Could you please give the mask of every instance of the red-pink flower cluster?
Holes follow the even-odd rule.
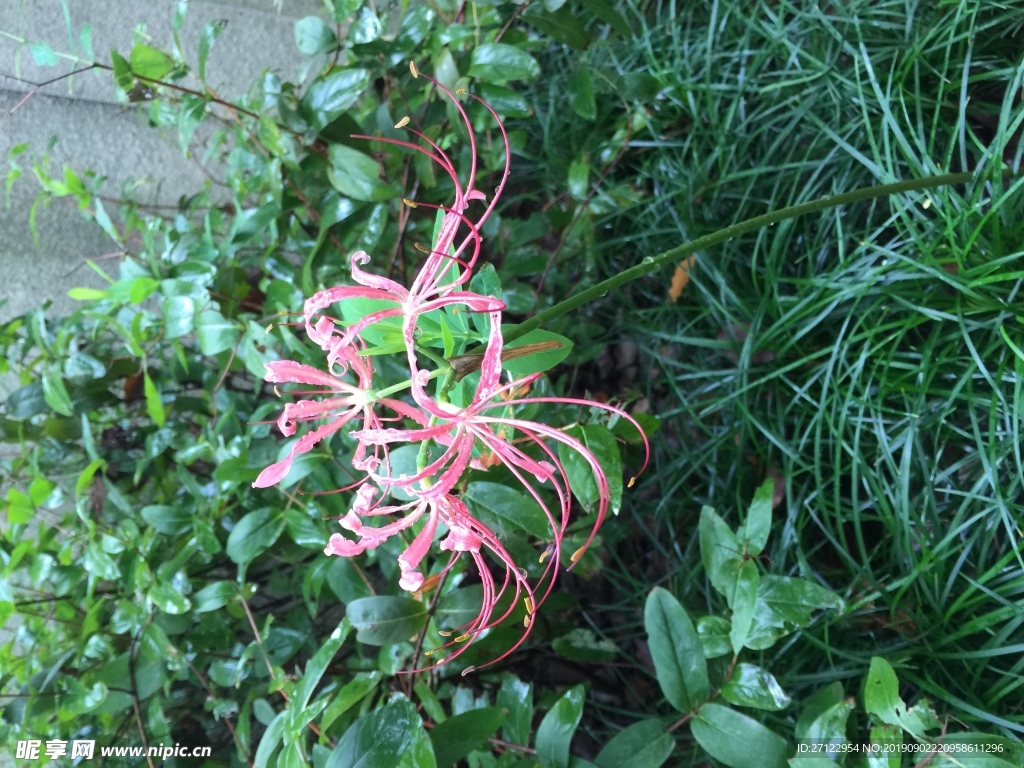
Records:
[[[433,246],[410,287],[361,269],[371,258],[362,250],[351,255],[352,285],[326,289],[307,300],[303,309],[308,337],[326,353],[328,373],[289,360],[267,364],[267,381],[297,383],[318,388],[302,392],[320,396],[286,405],[277,425],[286,437],[295,434],[297,421],[327,421],[297,440],[285,458],[265,469],[252,485],[266,488],[285,478],[295,458],[347,426],[358,444],[352,464],[366,476],[356,487],[352,508],[339,522],[352,537],[335,532],[325,550],[328,555],[354,557],[400,533],[412,537],[398,560],[401,588],[418,593],[426,580],[424,562],[436,538],[441,535],[439,548],[452,554],[437,576],[445,575],[464,552],[474,560],[485,597],[479,614],[440,650],[454,648],[444,661],[457,657],[478,635],[509,617],[523,600],[526,610],[524,634],[498,660],[520,646],[533,626],[535,613],[550,591],[561,560],[561,544],[569,523],[572,489],[558,453],[559,444],[577,453],[592,470],[599,493],[595,522],[586,543],[571,557],[574,562],[593,539],[606,514],[610,496],[608,476],[591,451],[568,432],[543,423],[510,417],[517,406],[533,403],[562,404],[599,409],[630,421],[643,436],[637,421],[615,406],[572,398],[545,397],[525,399],[520,396],[541,374],[502,382],[502,316],[505,306],[501,299],[464,290],[480,254],[480,227],[494,209],[509,172],[509,143],[499,117],[487,103],[473,95],[495,118],[505,146],[505,171],[490,200],[476,186],[476,146],[472,126],[456,95],[432,78],[422,76],[452,100],[468,132],[472,159],[467,181],[461,183],[449,154],[422,133],[409,129],[427,146],[389,138],[375,139],[422,153],[441,167],[454,183],[455,201],[445,211]],[[455,489],[470,469],[484,470],[488,464],[502,464],[542,509],[550,527],[549,558],[542,576],[531,582],[504,547],[499,536],[475,517]],[[431,382],[444,372],[422,369],[416,341],[422,316],[445,307],[486,315],[488,331],[475,390],[466,406],[451,405],[442,392],[429,393]],[[409,373],[409,400],[378,396],[366,332],[379,323],[400,321]],[[385,306],[343,327],[322,311],[350,299],[373,299]],[[389,460],[390,450],[409,444],[420,445],[422,461],[414,474],[394,477]],[[396,490],[412,500],[404,504],[384,503]],[[478,216],[467,215],[471,204],[478,201],[485,207]],[[552,509],[541,490],[551,489],[558,505]],[[513,597],[501,611],[497,605],[510,589]],[[491,569],[496,565],[505,574],[496,580]]]

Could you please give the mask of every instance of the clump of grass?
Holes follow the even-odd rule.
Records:
[[[563,262],[565,283],[597,279],[641,259],[753,215],[837,192],[941,171],[978,168],[977,184],[863,204],[783,224],[699,255],[679,303],[666,302],[666,280],[650,280],[599,310],[646,351],[644,384],[653,412],[665,419],[646,499],[623,513],[630,532],[606,574],[627,597],[673,575],[677,592],[699,605],[709,592],[692,575],[699,560],[693,540],[700,504],[711,504],[726,514],[745,507],[756,484],[769,475],[785,483],[770,554],[773,570],[815,578],[846,596],[855,609],[832,626],[812,628],[772,667],[789,693],[807,695],[831,680],[860,677],[872,655],[884,654],[900,668],[901,677],[960,719],[1019,736],[1024,730],[1021,688],[1024,683],[1024,559],[1022,544],[1021,380],[1024,362],[1003,336],[1024,347],[1014,309],[1024,280],[1024,200],[1019,181],[1001,181],[1003,165],[1020,170],[1023,66],[1019,63],[1022,23],[1019,14],[978,1],[925,7],[907,0],[837,4],[746,3],[726,0],[706,5],[619,4],[637,32],[631,40],[608,38],[584,54],[596,84],[644,74],[655,84],[646,100],[622,102],[608,85],[593,131],[555,106],[572,68],[552,60],[551,99],[537,101],[545,132],[576,131],[575,145],[600,155],[609,122],[633,128],[629,147],[603,182],[607,193],[588,216],[594,239],[572,243],[589,260]],[[643,573],[632,559],[651,552],[658,573]]]

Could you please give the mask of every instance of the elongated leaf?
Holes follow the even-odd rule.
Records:
[[[755,613],[758,589],[760,582],[760,576],[755,561],[751,559],[741,561],[733,589],[728,601],[733,612],[730,635],[732,650],[737,654],[743,647],[748,637]],[[732,567],[731,561],[725,568]]]
[[[563,361],[572,351],[573,343],[570,339],[555,333],[541,329],[536,329],[513,341],[506,345],[502,357],[502,367],[517,378],[549,370]],[[520,356],[507,354],[511,350],[532,346],[536,349],[540,344],[545,347],[526,355]],[[561,346],[548,346],[560,343]]]
[[[144,374],[144,392],[147,410],[150,417],[159,427],[163,426],[166,419],[165,412],[161,398],[155,384],[147,371]]]
[[[675,746],[675,741],[663,722],[653,719],[637,722],[620,732],[608,742],[595,759],[596,768],[658,768],[668,760]]]
[[[739,663],[734,667],[731,675],[721,689],[723,698],[733,704],[774,711],[784,709],[791,703],[791,698],[785,694],[773,675],[761,668],[748,663]]]
[[[748,554],[755,556],[760,554],[764,548],[770,532],[772,504],[774,492],[774,480],[770,478],[759,487],[749,508],[744,524],[737,533],[739,539],[746,542]]]
[[[206,65],[209,53],[216,39],[227,24],[227,20],[222,19],[218,20],[213,20],[205,24],[201,32],[198,48],[198,57],[197,57],[199,77],[201,81],[205,81],[205,76]]]
[[[161,80],[175,68],[175,61],[165,53],[150,46],[139,43],[133,47],[130,54],[129,61],[132,73],[140,77],[156,81]]]
[[[713,757],[731,768],[782,768],[786,765],[788,746],[785,740],[756,721],[721,705],[709,703],[702,706],[690,722],[691,732],[698,743]]]
[[[700,549],[703,564],[713,587],[728,598],[734,593],[736,578],[743,560],[742,546],[734,533],[721,517],[710,507],[704,506],[701,511],[699,526]]]
[[[333,30],[322,20],[315,16],[309,16],[299,20],[295,23],[294,32],[295,43],[300,52],[306,55],[312,56],[329,50],[337,44],[337,39]]]
[[[285,523],[283,513],[278,509],[264,508],[247,513],[232,529],[227,541],[226,552],[233,561],[241,565],[246,565],[274,544],[284,529]]]
[[[609,429],[602,425],[592,424],[569,428],[566,432],[585,446],[602,468],[607,482],[607,496],[610,510],[616,515],[620,511],[623,488],[621,456],[616,439]],[[570,446],[560,443],[558,447],[559,459],[563,463],[573,494],[584,507],[589,510],[599,502],[602,494],[593,470],[582,454]]]
[[[345,733],[326,761],[324,768],[396,768],[404,752],[413,743],[418,731],[422,731],[422,722],[412,703],[403,697],[370,712],[356,720]]]
[[[540,67],[536,60],[526,52],[514,46],[501,43],[487,43],[473,48],[468,76],[481,79],[499,85],[510,81],[531,79],[540,75]]]
[[[575,17],[567,6],[563,5],[553,12],[543,13],[527,13],[522,16],[523,21],[535,27],[554,40],[577,50],[584,50],[590,45],[590,37],[579,20]]]
[[[292,699],[289,703],[289,709],[300,710],[305,708],[308,704],[313,692],[330,663],[344,642],[352,628],[348,620],[344,619],[307,663],[303,677],[296,688]]]
[[[301,101],[302,114],[313,128],[319,132],[350,108],[370,84],[370,72],[364,69],[335,69],[327,75],[313,82],[308,88]]]
[[[648,597],[645,605],[644,622],[659,684],[667,700],[681,713],[688,713],[708,699],[710,688],[705,657],[700,639],[687,613],[672,594],[661,588],[655,588]]]
[[[555,704],[544,717],[537,731],[536,740],[537,758],[543,768],[568,768],[571,741],[582,716],[584,695],[584,687],[579,685],[568,690]]]
[[[497,705],[504,708],[508,713],[503,725],[503,737],[511,743],[524,745],[528,743],[531,732],[531,726],[533,715],[533,688],[531,684],[522,681],[507,672],[503,677],[501,686],[496,698]]]
[[[329,151],[331,166],[328,172],[329,181],[339,192],[355,200],[375,202],[389,199],[397,194],[396,189],[380,180],[378,164],[370,157],[352,148],[342,145],[333,145]]]
[[[551,535],[551,527],[543,511],[534,499],[501,484],[483,481],[469,483],[463,498],[470,509],[482,522],[503,535],[510,535],[515,529],[520,529],[537,538],[547,540]]]

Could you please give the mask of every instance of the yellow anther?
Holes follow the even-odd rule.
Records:
[[[523,625],[525,628],[529,628],[531,624],[531,622],[532,616],[528,615],[524,617],[523,621]]]
[[[414,247],[421,252],[428,254],[432,254],[432,251],[419,243],[414,243]]]
[[[455,638],[454,642],[459,643],[464,642],[470,638],[470,634],[468,633],[459,636]]]
[[[435,653],[437,649],[432,649],[424,651],[424,656],[431,656]]]
[[[456,89],[455,93],[458,95],[463,95],[468,93],[467,89],[462,88],[460,89]]]
[[[534,601],[529,597],[524,597],[524,603],[528,614],[533,614],[535,609]]]
[[[280,393],[278,388],[276,385],[273,387],[273,391],[274,391],[276,396],[280,398],[281,397],[281,393]]]
[[[586,550],[586,546],[583,546],[574,552],[571,556],[570,560],[574,563],[578,561],[582,556]]]
[[[414,201],[403,197],[402,200],[405,205],[411,208],[417,208],[419,204]]]
[[[461,672],[461,676],[466,676],[471,673],[476,671],[476,667],[472,666],[470,666]]]
[[[414,78],[418,78],[419,72],[417,67],[414,61],[410,61],[409,64],[410,72]]]
[[[450,637],[453,633],[452,631],[448,630],[439,630],[438,632],[440,636],[446,637]]]
[[[551,554],[553,550],[550,546],[542,552],[539,558],[539,563],[543,564],[545,561]]]
[[[635,477],[631,477],[629,481],[628,480],[627,488],[631,488],[633,487],[635,483],[637,478],[634,476]]]
[[[265,333],[268,334],[270,333],[274,326],[273,322],[270,325],[269,323],[265,330]]]
[[[408,116],[404,116],[406,117],[401,118],[399,122],[395,124],[394,128],[398,129],[402,128],[409,124],[411,120]]]

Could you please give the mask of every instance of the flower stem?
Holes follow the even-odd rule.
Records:
[[[696,252],[719,244],[741,235],[793,218],[856,202],[913,191],[966,183],[975,177],[972,171],[925,177],[864,188],[836,195],[824,196],[813,201],[784,208],[734,224],[653,257],[646,257],[640,263],[569,298],[543,311],[504,333],[504,343],[513,341],[588,302],[602,296],[626,283],[656,271],[667,264],[679,261]]]

